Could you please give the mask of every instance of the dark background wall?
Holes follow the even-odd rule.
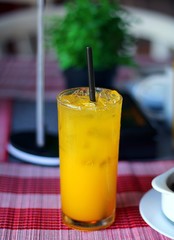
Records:
[[[174,1],[172,0],[120,0],[119,2],[125,5],[139,7],[143,8],[157,11],[170,15],[174,16]],[[23,4],[5,3],[5,0],[0,2],[0,14],[2,14],[8,11],[13,11],[17,9],[29,7],[32,5],[28,4]],[[52,3],[59,4],[61,4],[65,2],[65,0],[52,0]]]

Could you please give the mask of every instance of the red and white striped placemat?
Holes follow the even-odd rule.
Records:
[[[62,223],[61,216],[59,176],[59,168],[35,166],[26,164],[4,163],[0,163],[0,240],[9,240],[13,239],[18,240],[89,240],[143,240],[152,239],[165,240],[169,239],[156,231],[146,224],[139,213],[139,202],[142,197],[151,187],[151,180],[157,175],[173,167],[174,161],[158,161],[154,162],[119,162],[118,186],[117,199],[116,220],[112,226],[107,229],[98,231],[88,232],[79,231],[70,229]]]
[[[0,58],[0,97],[6,98],[17,99],[27,99],[31,100],[35,99],[36,93],[36,83],[37,79],[36,68],[36,58],[32,57],[9,57],[4,58]],[[58,92],[64,89],[65,85],[63,76],[59,68],[57,63],[54,59],[46,58],[45,63],[44,69],[45,73],[44,81],[45,89],[45,98],[48,100],[55,100]]]

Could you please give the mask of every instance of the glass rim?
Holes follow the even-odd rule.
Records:
[[[73,88],[69,88],[65,89],[58,93],[56,97],[57,101],[57,103],[61,104],[65,106],[70,107],[67,103],[62,101],[61,98],[61,96],[65,95],[69,95],[65,93],[71,92],[75,92],[74,91],[81,88],[82,89],[89,89],[89,87],[75,87]],[[100,87],[96,87],[95,90],[98,91],[102,90],[105,89],[103,90],[116,91],[118,93],[118,97],[119,97],[113,105],[121,103],[123,100],[123,98],[121,94],[115,89],[104,88]],[[90,102],[90,99],[89,100]]]

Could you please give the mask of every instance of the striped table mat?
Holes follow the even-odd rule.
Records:
[[[139,203],[144,193],[151,189],[151,180],[157,175],[173,167],[174,161],[167,161],[147,162],[126,162],[124,161],[119,163],[118,186],[117,199],[116,220],[112,226],[107,229],[98,231],[88,232],[73,230],[67,227],[62,223],[60,209],[59,168],[37,166],[19,163],[0,163],[0,239],[3,240],[63,240],[147,240],[164,240],[169,239],[156,231],[146,224],[139,213]]]
[[[35,99],[36,81],[37,78],[36,73],[36,58],[32,56],[25,56],[21,57],[13,56],[7,56],[0,59],[0,97],[5,97],[13,99],[13,98],[18,99]],[[44,66],[45,78],[45,96],[47,100],[53,100],[55,101],[57,93],[65,88],[65,83],[63,74],[59,67],[56,59],[52,56],[46,54]],[[133,79],[137,78],[137,73],[136,68],[132,68],[123,66],[120,66],[118,70],[117,75],[115,79],[118,85],[119,82],[124,83],[128,82]],[[154,65],[160,68],[171,62],[157,62],[146,56],[140,55],[142,56],[136,56],[135,59],[142,70],[150,67],[150,70]]]
[[[37,79],[36,68],[36,58],[32,57],[8,57],[4,58],[0,58],[0,97],[5,97],[13,99],[27,99],[31,100],[35,99],[36,91],[36,83]],[[45,80],[44,78],[45,86],[45,96],[47,100],[55,100],[58,92],[64,89],[65,85],[63,76],[60,71],[57,63],[54,59],[46,58],[45,63],[44,69],[45,73]]]

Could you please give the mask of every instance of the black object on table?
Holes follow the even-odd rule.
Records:
[[[150,158],[151,159],[156,157],[157,155],[157,144],[156,137],[158,133],[156,129],[147,117],[138,104],[136,100],[132,97],[130,93],[126,92],[121,92],[119,91],[123,97],[122,117],[121,124],[120,148],[119,157],[121,160],[130,159],[146,159]]]

